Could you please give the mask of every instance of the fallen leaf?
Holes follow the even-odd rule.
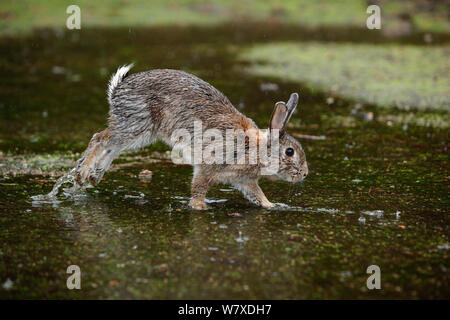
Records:
[[[233,217],[243,217],[241,216],[243,215],[238,212],[232,212],[234,213],[229,213],[228,216]]]
[[[116,280],[110,280],[109,283],[110,286],[115,286],[119,284],[120,283]]]

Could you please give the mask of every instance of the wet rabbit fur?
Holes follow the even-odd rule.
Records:
[[[110,80],[108,91],[108,99],[110,106],[108,126],[105,130],[94,134],[87,148],[77,163],[75,181],[81,186],[98,184],[114,159],[123,151],[141,148],[160,140],[173,147],[172,134],[176,129],[185,129],[193,134],[193,123],[200,120],[203,125],[202,130],[214,128],[225,134],[225,130],[230,128],[243,131],[256,130],[262,139],[267,139],[270,129],[279,129],[279,166],[276,175],[285,181],[296,182],[302,181],[308,173],[306,158],[300,143],[283,130],[298,103],[298,95],[294,92],[287,103],[277,101],[270,121],[268,129],[259,129],[253,121],[240,113],[222,93],[206,82],[191,74],[182,71],[166,69],[159,69],[127,75],[132,65],[120,67]],[[268,200],[259,186],[258,181],[261,176],[261,164],[195,164],[191,188],[190,206],[195,209],[207,209],[205,197],[209,188],[216,183],[229,183],[243,193],[246,198],[254,204],[268,208],[273,207],[272,203]]]

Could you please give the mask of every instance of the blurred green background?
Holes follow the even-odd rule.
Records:
[[[277,21],[283,23],[307,26],[352,26],[361,27],[365,26],[366,17],[365,12],[368,4],[377,4],[382,7],[383,27],[393,33],[407,33],[415,30],[422,31],[448,32],[450,26],[449,17],[449,1],[439,1],[413,0],[412,1],[392,0],[365,1],[361,0],[338,0],[334,1],[324,0],[246,0],[238,1],[216,0],[209,1],[201,0],[116,0],[96,1],[82,0],[78,1],[60,0],[35,1],[31,0],[2,0],[0,10],[0,27],[1,33],[11,33],[26,32],[37,27],[63,27],[67,16],[66,9],[69,5],[76,4],[82,8],[82,19],[83,27],[98,26],[111,26],[122,27],[168,25],[208,25],[234,21]]]

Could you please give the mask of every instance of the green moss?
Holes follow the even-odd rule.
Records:
[[[448,56],[449,47],[423,47],[413,46],[324,43],[271,43],[251,46],[242,54],[242,58],[253,63],[248,69],[252,74],[263,76],[274,76],[284,80],[299,81],[336,95],[366,103],[405,109],[415,108],[422,109],[437,109],[450,110],[450,95],[448,89],[450,85],[448,74],[450,67]]]

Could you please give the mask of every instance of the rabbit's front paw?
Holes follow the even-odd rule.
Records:
[[[192,209],[199,210],[205,210],[209,209],[204,200],[195,199],[191,199],[189,205]]]
[[[82,159],[77,167],[75,174],[75,180],[80,186],[84,186],[89,184],[93,186],[97,185],[100,181],[105,173],[105,169],[101,168],[95,168],[91,160],[91,162],[86,161]]]

